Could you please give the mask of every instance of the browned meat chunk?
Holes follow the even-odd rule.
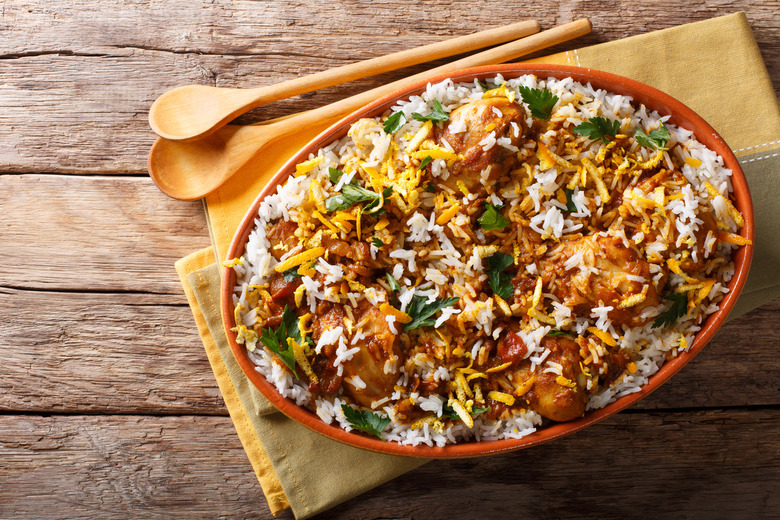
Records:
[[[318,383],[310,385],[309,391],[313,393],[333,393],[337,392],[342,383],[342,379],[333,363],[337,345],[325,345],[320,354],[315,356],[312,362],[312,368],[318,379]],[[318,308],[312,323],[312,338],[315,344],[317,343],[324,332],[331,329],[344,326],[345,313],[342,307],[325,302]]]
[[[344,318],[346,314],[342,306],[332,304],[328,302],[322,302],[315,313],[312,323],[312,338],[315,344],[319,342],[320,338],[324,332],[340,327],[344,327]],[[327,345],[323,347],[322,354],[328,357],[334,357],[337,345]]]
[[[280,219],[270,227],[267,237],[270,245],[270,252],[277,261],[287,252],[298,244],[298,240],[294,234],[298,227],[297,223]]]
[[[330,254],[336,256],[339,263],[345,264],[347,273],[353,275],[348,278],[356,279],[359,276],[371,276],[375,262],[370,255],[370,247],[366,242],[358,241],[352,243],[327,236],[322,239],[322,246],[326,248]]]
[[[545,262],[543,277],[545,286],[579,316],[589,316],[592,308],[599,306],[611,306],[615,308],[607,314],[615,325],[641,326],[651,318],[641,319],[640,314],[645,307],[659,305],[658,293],[651,279],[649,263],[643,259],[635,249],[625,246],[622,239],[597,234],[563,243],[551,252],[551,259]],[[566,269],[566,262],[574,256],[579,255],[571,268]],[[622,302],[631,303],[631,297],[638,302],[624,308],[619,308]]]
[[[488,179],[496,180],[517,164],[516,153],[497,143],[485,151],[486,144],[479,144],[493,132],[496,139],[508,138],[511,145],[518,147],[524,142],[527,128],[525,121],[526,113],[522,105],[502,97],[496,97],[473,101],[458,108],[450,114],[450,121],[436,135],[438,141],[446,140],[456,152],[464,157],[449,168],[451,175],[443,182],[454,189],[458,180],[462,180],[468,189],[473,192],[478,191],[482,183],[481,172],[489,167]],[[465,125],[465,132],[453,132],[449,129],[456,129]]]
[[[537,373],[532,387],[523,397],[527,400],[532,409],[541,415],[552,420],[562,422],[576,419],[584,414],[588,396],[585,386],[587,381],[580,367],[581,358],[579,352],[579,347],[576,342],[563,336],[555,337],[546,336],[542,341],[542,346],[549,349],[550,353],[541,369],[537,367]],[[525,361],[519,370],[514,373],[513,382],[519,386],[530,378],[530,361]],[[550,362],[562,365],[561,374],[544,371],[545,367],[552,366]]]
[[[274,300],[280,304],[293,306],[294,301],[292,299],[294,292],[297,288],[302,283],[300,278],[294,278],[291,282],[286,281],[284,276],[277,272],[271,279],[269,286],[269,292]]]
[[[318,385],[310,385],[310,391],[317,393],[334,393],[340,386],[359,404],[370,408],[372,402],[377,401],[391,394],[399,376],[401,361],[401,353],[396,341],[396,335],[392,333],[382,312],[377,308],[364,301],[355,312],[355,330],[361,330],[364,335],[356,344],[349,344],[348,348],[361,348],[352,358],[341,363],[343,374],[338,376],[338,367],[334,365],[338,343],[324,346],[312,363],[312,368],[319,380]],[[345,326],[346,313],[343,306],[326,303],[321,304],[312,323],[312,338],[316,345],[324,332]]]
[[[399,376],[399,372],[402,365],[400,349],[397,344],[396,335],[391,331],[383,313],[376,307],[364,302],[357,312],[355,317],[366,336],[356,344],[361,348],[349,361],[343,361],[345,389],[359,404],[370,408],[372,402],[377,401],[391,394]],[[365,386],[355,383],[352,378],[357,376]]]
[[[527,348],[520,336],[510,330],[506,332],[499,341],[497,345],[497,354],[500,360],[504,363],[510,362],[516,364],[523,360],[528,352]]]

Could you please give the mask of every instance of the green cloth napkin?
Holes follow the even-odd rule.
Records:
[[[745,291],[731,314],[732,318],[780,296],[780,284],[774,267],[780,264],[780,245],[777,216],[780,197],[780,112],[769,77],[744,14],[736,14],[628,38],[534,60],[538,62],[573,64],[603,70],[634,78],[663,90],[685,103],[705,118],[735,151],[747,176],[753,196],[756,216],[756,246],[752,270]],[[243,439],[251,437],[237,420],[247,416],[254,437],[261,441],[264,450],[246,449],[274,513],[288,504],[297,518],[308,518],[425,462],[376,454],[345,446],[320,436],[293,422],[274,410],[245,378],[232,357],[223,332],[219,313],[205,303],[218,297],[219,271],[215,266],[180,273],[197,301],[191,304],[197,320],[201,311],[229,375],[229,382],[214,369],[221,388],[233,389],[238,395],[244,411],[226,401],[245,447],[252,445]],[[237,190],[233,185],[229,197],[206,199],[207,214],[215,250],[222,259],[236,224]],[[259,461],[266,454],[275,475],[263,473],[264,465]],[[269,491],[276,481],[284,493]]]

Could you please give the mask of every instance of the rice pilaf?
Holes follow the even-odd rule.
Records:
[[[550,421],[569,421],[641,388],[665,361],[688,349],[704,318],[716,311],[734,271],[732,252],[748,242],[737,234],[745,222],[730,200],[730,173],[719,156],[697,141],[692,133],[625,97],[567,79],[546,79],[528,75],[506,80],[500,75],[489,81],[456,84],[449,80],[428,87],[379,117],[356,120],[346,136],[325,146],[296,167],[296,172],[263,201],[242,257],[229,262],[238,275],[234,298],[237,341],[245,345],[258,370],[286,397],[315,412],[323,421],[403,444],[437,446],[463,441],[521,438]]]

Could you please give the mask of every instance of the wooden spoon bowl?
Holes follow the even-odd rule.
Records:
[[[524,37],[539,31],[539,23],[533,19],[512,24],[363,61],[346,65],[276,84],[252,89],[228,88],[200,85],[187,85],[175,88],[162,94],[153,104],[149,113],[150,126],[161,137],[171,140],[196,140],[209,135],[240,115],[263,104],[319,89],[445,57],[459,54]]]
[[[162,191],[173,198],[181,200],[193,200],[203,197],[220,186],[269,142],[291,134],[308,125],[334,122],[345,115],[415,81],[424,81],[436,75],[470,67],[498,63],[516,58],[586,34],[592,29],[588,19],[581,19],[468,57],[342,100],[333,104],[300,114],[266,125],[238,127],[226,126],[207,137],[194,142],[183,142],[158,139],[151,150],[148,163],[150,176]]]

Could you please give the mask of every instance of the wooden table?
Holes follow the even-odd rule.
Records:
[[[175,0],[164,2],[113,0],[3,0],[0,4],[0,342],[3,358],[0,380],[0,518],[272,517],[226,411],[196,331],[173,265],[175,260],[210,243],[200,202],[177,202],[159,193],[146,174],[146,157],[154,136],[147,126],[147,109],[158,95],[177,84],[200,83],[222,86],[262,85],[525,18],[537,18],[545,28],[587,15],[593,21],[594,33],[558,51],[745,10],[776,89],[780,87],[780,7],[777,0],[609,1],[486,2],[315,1]],[[780,391],[777,344],[780,339],[780,300],[775,300],[726,326],[696,360],[659,391],[626,412],[570,437],[529,450],[490,458],[431,463],[331,510],[322,518],[654,517],[673,518],[764,518],[780,516]],[[273,104],[241,119],[244,123],[312,108],[425,68],[421,66]]]

